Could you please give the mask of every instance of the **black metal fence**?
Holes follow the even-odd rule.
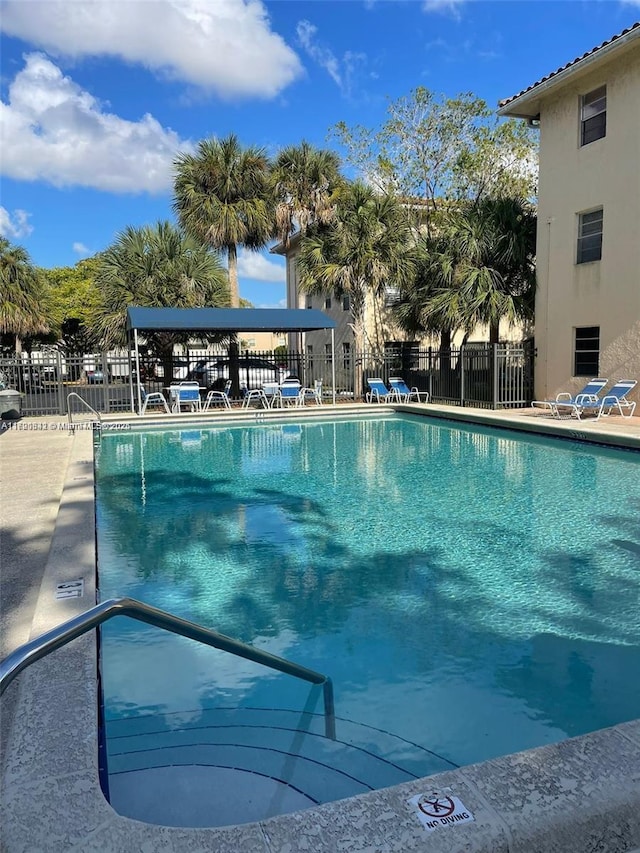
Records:
[[[367,378],[380,377],[386,382],[393,376],[401,376],[409,386],[429,393],[431,402],[496,409],[527,407],[533,398],[533,346],[527,343],[473,344],[445,351],[405,346],[380,353],[365,352],[336,355],[335,370],[330,354],[310,355],[299,353],[246,352],[239,355],[237,365],[240,389],[260,387],[266,381],[280,381],[287,376],[297,376],[304,386],[312,387],[315,381],[322,380],[324,394],[329,401],[333,393],[333,376],[338,400],[362,400],[368,388]],[[65,414],[69,405],[72,411],[80,411],[83,405],[75,397],[67,398],[73,392],[94,409],[103,413],[134,411],[137,397],[136,363],[125,354],[104,353],[70,358],[54,352],[25,354],[0,359],[0,385],[16,389],[22,396],[22,412],[26,415]],[[203,388],[222,388],[236,369],[228,354],[190,350],[187,356],[171,356],[161,359],[144,356],[140,358],[140,380],[147,392],[166,390],[172,381],[197,378]]]

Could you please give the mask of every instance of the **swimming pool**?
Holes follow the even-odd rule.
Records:
[[[324,739],[321,693],[304,683],[145,626],[120,620],[103,627],[102,664],[112,803],[122,812],[148,820],[154,809],[136,805],[130,791],[143,783],[157,800],[161,785],[170,780],[168,800],[203,787],[203,773],[220,796],[254,793],[255,810],[242,809],[241,820],[291,810],[575,735],[640,716],[640,699],[632,674],[640,662],[639,583],[640,571],[640,454],[396,414],[385,417],[104,436],[96,460],[99,574],[102,599],[127,594],[330,675],[336,689],[337,741]],[[213,823],[207,806],[170,818],[165,802],[159,822]],[[219,811],[221,823],[239,822],[229,804]]]

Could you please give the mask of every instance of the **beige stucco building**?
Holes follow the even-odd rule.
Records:
[[[310,296],[301,290],[298,280],[296,258],[299,250],[300,236],[295,234],[286,248],[281,242],[271,249],[272,253],[284,255],[286,259],[286,296],[288,308],[304,309],[309,308],[321,310],[336,322],[335,337],[336,358],[339,364],[347,365],[353,352],[354,338],[352,327],[353,320],[348,296],[341,300],[330,294]],[[402,344],[437,347],[440,343],[437,335],[417,340],[402,330],[394,321],[390,305],[396,297],[396,291],[389,287],[384,298],[376,300],[369,294],[365,306],[365,337],[364,348],[369,353],[387,348],[400,348]],[[302,351],[308,356],[329,355],[331,348],[331,337],[328,332],[321,330],[298,336],[292,336],[289,344],[291,351]],[[521,325],[511,326],[506,321],[500,323],[500,341],[521,341],[527,332]],[[467,342],[489,342],[489,327],[479,324],[467,338]],[[464,340],[464,332],[457,332],[452,339],[452,346],[459,346]]]
[[[640,378],[640,22],[500,104],[499,115],[523,118],[540,128],[539,194],[537,248],[538,287],[536,297],[535,337],[537,354],[535,374],[536,396],[541,399],[555,396],[558,391],[578,391],[590,377],[601,376],[611,380]],[[631,397],[640,400],[637,387]]]

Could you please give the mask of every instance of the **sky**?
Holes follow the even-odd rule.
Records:
[[[329,131],[339,122],[378,129],[384,122],[388,103],[422,86],[449,97],[470,91],[494,106],[640,19],[640,0],[510,0],[311,0],[33,0],[0,0],[0,235],[25,247],[34,263],[41,267],[68,266],[109,246],[126,227],[172,220],[173,160],[179,151],[192,150],[200,139],[236,133],[243,145],[258,145],[273,157],[282,147],[307,142],[343,153]],[[285,306],[285,261],[274,255],[241,251],[239,259],[240,295],[258,307]]]

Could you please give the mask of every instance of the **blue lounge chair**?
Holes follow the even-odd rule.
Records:
[[[573,396],[568,392],[560,392],[554,400],[550,400],[532,401],[532,406],[546,409],[548,413],[557,418],[570,417],[569,414],[559,414],[556,408],[557,404],[561,403],[563,407],[569,407],[573,405],[579,405],[584,402],[597,403],[600,394],[608,382],[608,379],[600,378],[595,378],[590,380],[578,394]]]
[[[376,403],[388,402],[395,398],[394,392],[389,390],[381,378],[375,377],[377,378],[367,378],[367,382],[370,390],[366,393],[365,398],[367,402],[378,402]]]
[[[391,394],[395,396],[398,402],[409,403],[413,398],[417,402],[428,402],[429,397],[429,393],[425,391],[419,391],[417,387],[409,388],[404,380],[399,377],[389,377],[389,383],[391,386]],[[424,398],[422,401],[421,396]]]
[[[161,405],[167,414],[170,414],[170,409],[164,396],[161,391],[147,393],[144,386],[140,384],[140,389],[142,405],[140,413],[141,416],[145,414],[148,405]]]
[[[586,400],[576,403],[567,403],[563,401],[555,402],[556,410],[568,411],[569,416],[574,416],[579,419],[584,415],[596,415],[596,421],[601,417],[616,413],[623,417],[632,417],[636,407],[636,403],[626,399],[627,394],[637,385],[637,380],[620,380],[600,398],[594,401]],[[558,417],[563,416],[558,413]],[[628,414],[624,415],[626,410]]]

